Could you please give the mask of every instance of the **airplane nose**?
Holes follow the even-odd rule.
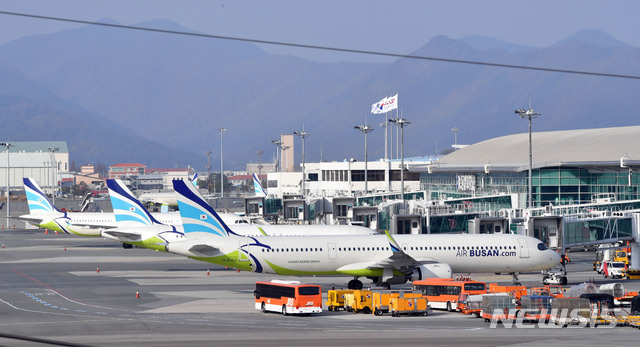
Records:
[[[560,254],[554,251],[551,251],[551,257],[550,261],[552,266],[553,266],[557,265],[561,263],[561,258]]]

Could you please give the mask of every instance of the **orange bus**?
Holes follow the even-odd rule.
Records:
[[[456,310],[458,296],[461,294],[483,294],[487,293],[486,286],[484,282],[469,280],[461,280],[434,278],[425,279],[413,282],[413,290],[422,294],[422,296],[427,298],[431,308],[444,309],[450,312]]]
[[[255,300],[255,308],[267,313],[267,311],[280,312],[284,315],[291,314],[303,314],[318,313],[322,312],[322,298],[321,287],[317,285],[302,284],[297,281],[284,281],[274,280],[270,282],[256,282],[256,287],[254,292]]]

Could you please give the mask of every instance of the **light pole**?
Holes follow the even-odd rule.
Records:
[[[280,140],[271,140],[271,144],[272,142],[276,147],[276,164],[275,166],[276,172],[279,172],[279,164],[280,152],[282,144],[282,141]]]
[[[220,148],[221,154],[221,180],[220,184],[221,190],[221,198],[223,198],[224,194],[224,185],[223,166],[223,133],[228,129],[224,128],[219,128],[220,134],[220,138],[221,144]]]
[[[410,125],[408,124],[412,123],[403,118],[395,118],[393,119],[389,119],[389,123],[390,122],[397,124],[395,125],[400,127],[401,135],[401,190],[401,194],[403,202],[403,208],[404,206],[405,197],[404,192],[404,158],[403,135],[403,130],[405,125]]]
[[[302,183],[301,190],[303,198],[304,198],[305,194],[305,183],[306,179],[305,172],[305,137],[309,135],[309,134],[304,131],[304,126],[302,131],[294,131],[294,135],[298,136],[302,138]]]
[[[7,200],[6,205],[7,209],[6,220],[6,224],[7,228],[9,228],[10,218],[10,184],[9,175],[10,161],[9,150],[13,145],[8,142],[2,142],[4,143],[0,143],[0,146],[2,146],[6,147],[7,153],[7,159],[6,180],[6,192]]]
[[[528,207],[532,209],[532,119],[536,118],[542,114],[536,113],[530,104],[528,110],[522,109],[515,110],[515,113],[519,115],[521,119],[528,118],[529,124],[529,157],[528,180]]]
[[[460,129],[457,127],[455,127],[450,130],[453,132],[454,132],[454,150],[458,149],[457,148],[456,145],[457,147],[457,133]]]
[[[261,161],[261,157],[263,153],[263,151],[262,150],[258,150],[257,153],[259,157],[259,161],[258,166],[259,173],[258,178],[261,185],[262,183],[262,179],[261,172],[262,166],[263,168]]]
[[[375,129],[368,125],[356,125],[358,126],[354,126],[354,128],[364,133],[365,137],[365,195],[368,191],[368,159],[367,134]]]
[[[52,171],[54,179],[53,185],[54,187],[52,193],[52,202],[55,207],[55,195],[57,187],[58,187],[57,182],[57,162],[55,156],[55,152],[56,152],[60,149],[57,147],[51,147],[47,149],[51,152],[51,164],[53,169]]]

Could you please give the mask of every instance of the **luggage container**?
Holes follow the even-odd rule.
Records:
[[[571,297],[576,298],[585,293],[597,293],[597,289],[595,284],[588,282],[586,282],[581,284],[573,286],[570,288],[568,294],[564,297]]]
[[[525,321],[537,322],[541,320],[548,322],[550,318],[552,296],[523,296],[520,301],[521,305],[520,311],[522,319]]]
[[[625,295],[624,286],[620,283],[607,283],[609,284],[604,284],[599,286],[598,291],[598,293],[608,294],[613,296],[615,298],[622,297]]]
[[[412,294],[410,297],[394,297],[389,300],[390,311],[392,316],[409,315],[417,315],[428,316],[428,302],[426,298],[420,297],[415,297],[414,298]]]
[[[604,324],[608,325],[612,324],[617,325],[617,318],[616,318],[613,310],[614,306],[614,300],[613,295],[597,293],[585,293],[579,297],[587,299],[590,301],[590,323],[595,326]]]
[[[483,295],[482,311],[481,315],[487,322],[493,320],[501,320],[514,319],[516,312],[516,305],[514,297],[507,295]]]
[[[583,325],[588,325],[590,318],[590,301],[585,298],[579,298],[571,297],[569,298],[557,298],[552,301],[550,321],[557,325],[565,326],[578,324]]]

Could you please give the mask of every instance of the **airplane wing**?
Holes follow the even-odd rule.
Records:
[[[195,255],[200,257],[210,257],[218,255],[222,254],[221,253],[219,248],[206,244],[195,244],[189,248],[189,251]]]
[[[106,230],[102,231],[103,237],[105,234],[107,235],[122,241],[141,241],[142,237],[140,233],[124,231],[116,229],[112,229],[110,230]]]
[[[380,269],[389,268],[401,270],[413,268],[419,265],[437,263],[435,259],[429,258],[422,258],[416,259],[406,254],[389,233],[386,230],[385,233],[389,239],[389,241],[393,254],[389,257],[381,260],[366,262],[355,263],[343,266],[337,269],[338,272],[345,272],[363,269]]]
[[[10,219],[14,219],[26,222],[36,222],[30,224],[42,224],[45,218],[44,216],[41,217],[37,217],[32,215],[24,215],[22,216],[11,216]]]
[[[67,225],[71,228],[77,227],[93,229],[109,229],[114,227],[114,225],[112,224],[103,224],[89,223],[75,222]]]

